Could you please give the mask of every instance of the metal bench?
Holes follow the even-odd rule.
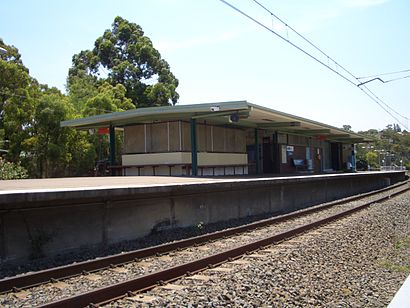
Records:
[[[296,169],[296,171],[306,171],[307,169],[307,164],[305,159],[292,159],[293,164]]]

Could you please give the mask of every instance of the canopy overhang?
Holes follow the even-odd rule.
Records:
[[[269,130],[303,135],[311,137],[317,137],[323,140],[346,143],[352,143],[369,142],[373,140],[359,134],[341,129],[325,124],[275,110],[250,103],[246,101],[233,101],[231,102],[223,102],[200,104],[157,107],[140,108],[121,112],[117,112],[105,114],[84,118],[65,121],[61,122],[61,127],[70,127],[82,130],[93,129],[105,127],[122,127],[130,125],[152,123],[164,121],[188,120],[195,119],[200,121],[205,119],[208,124],[222,125]]]

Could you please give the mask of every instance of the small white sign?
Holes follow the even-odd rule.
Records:
[[[281,162],[282,164],[286,164],[287,162],[287,155],[286,146],[282,145],[281,152]]]

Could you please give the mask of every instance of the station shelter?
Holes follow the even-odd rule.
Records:
[[[63,121],[60,126],[93,131],[107,127],[110,135],[110,168],[114,175],[141,175],[206,176],[268,174],[314,173],[349,171],[355,171],[355,143],[371,141],[358,134],[304,118],[263,107],[244,101],[142,108],[100,115],[79,119]],[[115,156],[116,149],[115,136],[118,132],[123,134],[123,140],[121,161],[116,161]]]

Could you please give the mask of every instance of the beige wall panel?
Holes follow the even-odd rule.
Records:
[[[168,125],[165,121],[164,123],[157,123],[151,124],[151,139],[148,139],[151,144],[151,152],[167,152],[168,150]]]
[[[226,145],[225,150],[227,152],[235,152],[235,130],[233,129],[225,128]]]
[[[207,125],[206,128],[206,152],[211,152],[213,151],[212,142],[213,142],[212,137],[212,133],[213,127],[211,125]]]
[[[241,130],[236,130],[235,135],[235,147],[234,152],[242,153],[246,153],[246,135],[245,131]]]
[[[190,123],[186,122],[182,122],[182,150],[185,151],[191,151],[191,142],[190,127]]]
[[[122,155],[122,161],[124,166],[131,165],[137,165],[160,164],[180,164],[191,163],[191,154],[184,152],[174,152],[172,153],[158,153],[140,154]]]
[[[128,126],[124,128],[124,153],[140,153],[145,151],[144,138],[144,125],[137,125],[133,126]]]
[[[179,127],[179,123],[178,121],[176,122],[169,122],[169,133],[170,141],[169,139],[170,148],[170,152],[172,152],[181,151],[180,146],[180,140]]]
[[[222,165],[243,164],[247,164],[247,154],[233,153],[208,153],[202,152],[204,153],[198,153],[198,165],[204,166],[205,165]]]
[[[206,150],[206,125],[200,124],[199,124],[197,126],[197,150],[201,152],[207,151]]]
[[[215,126],[213,129],[214,148],[214,152],[225,152],[225,130],[223,127],[219,127]]]

